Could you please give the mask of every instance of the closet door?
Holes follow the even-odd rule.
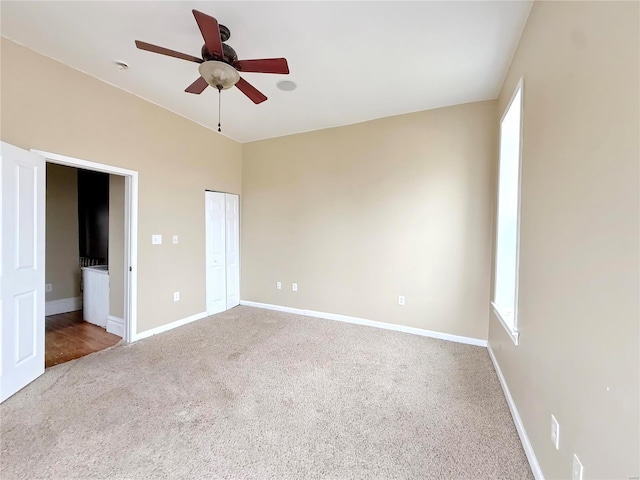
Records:
[[[226,200],[226,277],[227,294],[226,307],[228,309],[238,306],[240,302],[239,287],[239,277],[240,271],[239,258],[240,254],[239,233],[239,196],[234,194],[225,194]]]
[[[227,307],[226,270],[225,223],[225,193],[205,192],[206,210],[205,224],[206,228],[206,283],[207,313],[210,315],[224,311]]]

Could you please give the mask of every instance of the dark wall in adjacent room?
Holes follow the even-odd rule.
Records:
[[[80,257],[99,258],[103,264],[108,264],[109,214],[109,175],[102,173],[83,170],[78,170],[78,208],[79,230],[79,241]]]

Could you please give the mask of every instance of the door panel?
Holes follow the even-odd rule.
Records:
[[[239,288],[239,254],[240,250],[239,237],[239,196],[234,194],[225,194],[226,204],[226,273],[227,297],[226,308],[229,309],[239,305],[240,301]]]
[[[225,194],[216,192],[205,192],[206,214],[205,218],[206,232],[206,283],[207,313],[211,315],[226,310],[225,253]]]
[[[36,184],[37,170],[30,165],[27,165],[16,162],[14,169],[17,189],[16,194],[17,203],[16,207],[17,213],[17,235],[20,240],[15,247],[17,251],[16,260],[16,267],[19,269],[35,269],[37,261],[35,247],[36,240],[34,236],[36,232],[36,204],[37,198],[33,195],[37,187]]]
[[[2,235],[0,262],[0,327],[2,352],[0,356],[0,402],[5,400],[44,372],[44,339],[45,329],[44,306],[45,184],[45,159],[39,156],[2,142],[0,148],[1,166],[0,170],[2,189],[2,215],[0,223]]]
[[[16,329],[16,345],[17,349],[15,358],[17,366],[37,355],[37,346],[34,341],[36,337],[35,332],[37,328],[37,297],[35,291],[30,291],[15,296],[14,301],[14,314],[17,320]]]
[[[213,302],[222,304],[226,302],[225,297],[225,271],[224,267],[212,267],[211,271],[212,287],[211,294]]]

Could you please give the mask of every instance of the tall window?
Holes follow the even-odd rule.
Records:
[[[517,322],[518,248],[521,149],[522,115],[522,82],[520,82],[512,99],[501,121],[500,132],[500,146],[498,196],[498,208],[496,242],[496,268],[493,307],[501,321],[516,344],[518,343]]]

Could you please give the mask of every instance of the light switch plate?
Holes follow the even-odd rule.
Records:
[[[178,235],[174,235],[173,238],[173,244],[178,244]]]
[[[156,235],[152,235],[152,244],[157,245],[162,244],[162,235],[154,234]]]
[[[174,302],[176,302],[180,300],[180,293],[178,292],[174,292],[173,296],[174,300]]]
[[[297,292],[298,288],[298,287],[297,283],[293,283],[292,286],[292,291]]]
[[[573,457],[572,476],[572,480],[583,480],[583,466],[580,461],[576,454],[574,454]]]

